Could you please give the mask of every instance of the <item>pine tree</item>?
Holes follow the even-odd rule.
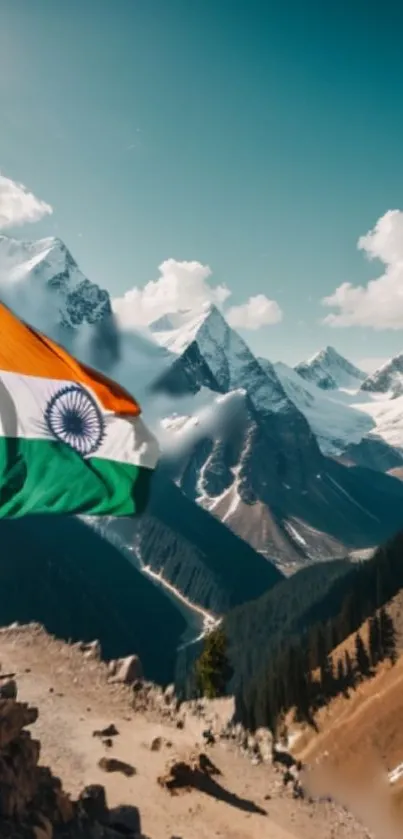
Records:
[[[265,726],[271,731],[274,737],[275,737],[277,730],[279,714],[277,695],[274,678],[272,674],[270,674],[266,687],[265,719],[264,722]]]
[[[236,693],[235,698],[235,720],[245,726],[247,711],[244,694],[244,686],[242,681]]]
[[[331,656],[327,656],[321,669],[321,687],[325,698],[328,699],[334,695],[334,683],[333,662]]]
[[[381,632],[380,619],[376,613],[369,621],[369,654],[371,666],[376,667],[381,657]]]
[[[384,606],[380,612],[379,620],[380,626],[380,643],[382,659],[388,658],[393,665],[396,661],[397,657],[396,648],[396,635],[393,620]]]
[[[196,663],[196,676],[198,684],[202,694],[212,699],[225,694],[226,687],[233,674],[233,670],[227,654],[227,640],[225,635],[221,628],[209,632],[205,638],[203,651]]]
[[[345,676],[345,682],[346,688],[353,688],[355,683],[354,673],[354,669],[352,661],[349,653],[346,649],[345,656],[344,666]]]
[[[346,694],[346,688],[345,667],[344,662],[342,658],[339,658],[337,664],[337,690]]]
[[[326,669],[327,663],[328,649],[326,641],[326,634],[323,625],[319,625],[317,632],[317,652],[318,658],[316,666],[320,671],[320,680],[322,685],[323,679],[322,675],[324,670]]]
[[[357,672],[364,677],[369,676],[370,672],[370,660],[364,644],[360,634],[361,633],[357,633],[355,640],[355,644],[356,666]]]
[[[376,572],[375,595],[375,605],[377,609],[381,608],[384,602],[384,598],[383,594],[384,586],[382,576],[382,569],[379,563],[376,568]]]

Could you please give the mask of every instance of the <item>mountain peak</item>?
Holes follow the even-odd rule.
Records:
[[[342,388],[353,388],[358,389],[365,378],[365,374],[344,357],[333,347],[328,345],[306,361],[296,365],[294,369],[304,379],[326,390]]]
[[[390,359],[365,379],[361,386],[361,390],[370,392],[389,393],[392,397],[403,396],[403,351]]]
[[[149,328],[157,342],[179,356],[194,342],[201,332],[225,332],[230,329],[223,316],[214,304],[206,303],[197,310],[186,310],[166,314],[150,324]]]
[[[327,344],[327,346],[318,351],[311,357],[307,361],[301,363],[311,364],[314,362],[321,362],[326,361],[337,362],[341,362],[344,364],[351,364],[332,346]]]
[[[38,310],[55,307],[58,314],[59,325],[69,328],[74,328],[85,322],[92,324],[110,316],[112,311],[108,292],[88,280],[81,271],[65,244],[59,238],[51,237],[33,241],[24,241],[0,235],[0,294],[20,315],[39,328],[44,328],[43,320],[47,318],[48,312]],[[43,305],[37,306],[33,312],[30,286],[33,286],[32,297],[37,299],[38,291],[46,295]],[[25,310],[23,300],[27,296],[28,310]],[[19,292],[26,288],[26,295]]]

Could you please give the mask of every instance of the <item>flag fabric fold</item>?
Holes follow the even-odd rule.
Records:
[[[120,385],[78,361],[57,344],[17,318],[4,304],[0,303],[0,517],[18,517],[30,514],[79,514],[121,516],[142,512],[147,502],[151,475],[158,459],[158,444],[143,422],[140,406]]]

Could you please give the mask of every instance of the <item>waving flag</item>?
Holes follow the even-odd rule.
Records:
[[[151,472],[158,458],[158,445],[143,423],[138,403],[120,386],[89,367],[80,363],[58,345],[21,321],[5,306],[0,303],[0,517],[18,517],[30,514],[77,514],[122,516],[140,512],[146,505]]]

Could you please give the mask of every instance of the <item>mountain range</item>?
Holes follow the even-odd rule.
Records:
[[[155,474],[150,508],[143,518],[128,520],[84,521],[80,527],[108,538],[160,598],[162,590],[183,614],[183,597],[188,606],[204,609],[216,617],[264,593],[292,571],[311,562],[345,556],[352,550],[370,548],[400,529],[403,498],[403,483],[387,473],[403,464],[403,422],[398,384],[399,358],[391,361],[386,375],[368,377],[330,347],[295,368],[256,357],[241,336],[229,326],[219,309],[211,304],[196,312],[168,312],[141,333],[120,328],[109,294],[84,276],[64,244],[56,238],[27,244],[2,236],[0,240],[0,297],[22,317],[55,338],[81,358],[114,377],[131,390],[143,405],[145,419],[160,439],[163,457]],[[12,533],[7,532],[8,550],[12,551]]]

